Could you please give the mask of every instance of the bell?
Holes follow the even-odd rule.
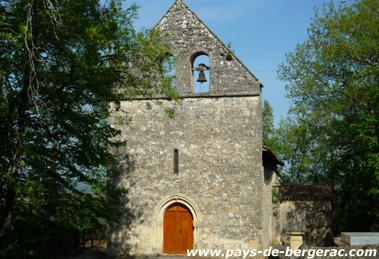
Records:
[[[196,81],[202,83],[207,82],[207,80],[205,76],[205,73],[201,71],[200,71],[198,80]]]

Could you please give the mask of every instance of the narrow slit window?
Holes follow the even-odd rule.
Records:
[[[179,174],[179,153],[178,149],[175,149],[174,152],[174,174]]]

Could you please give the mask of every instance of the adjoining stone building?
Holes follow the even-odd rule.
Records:
[[[332,202],[333,198],[332,187],[330,184],[323,183],[319,184],[306,184],[282,184],[280,188],[280,193],[282,201],[280,204],[280,231],[280,237],[281,243],[290,245],[291,233],[297,233],[302,235],[303,243],[308,246],[316,246],[320,247],[333,245],[332,216]]]
[[[257,78],[197,16],[182,0],[177,0],[156,26],[163,34],[168,34],[166,41],[171,47],[171,55],[176,57],[176,90],[181,96],[182,104],[176,107],[175,118],[169,118],[165,112],[165,108],[173,107],[175,103],[163,97],[154,97],[161,101],[162,105],[145,109],[149,100],[142,97],[133,102],[125,101],[121,103],[121,108],[132,115],[131,128],[123,128],[119,141],[127,139],[127,145],[114,151],[121,157],[118,165],[121,175],[116,178],[109,177],[110,186],[125,187],[128,191],[121,209],[123,214],[118,223],[108,224],[108,255],[136,254],[151,255],[166,253],[186,253],[187,249],[265,249],[277,242],[280,227],[272,200],[272,191],[279,178],[274,172],[276,164],[282,164],[269,149],[262,146],[262,84]],[[195,61],[200,56],[206,56],[209,60],[209,93],[195,93],[197,73],[192,70],[198,65]],[[108,122],[117,128],[117,120],[113,116]],[[262,155],[266,161],[264,167]]]

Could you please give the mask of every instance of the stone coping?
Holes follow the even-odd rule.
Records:
[[[341,241],[349,245],[370,245],[379,244],[379,232],[342,232],[341,235]]]
[[[255,92],[247,91],[245,92],[240,92],[220,93],[179,93],[180,97],[180,99],[187,98],[214,98],[235,97],[245,97],[260,96],[261,92]],[[136,95],[135,100],[147,100],[166,99],[170,99],[165,95],[155,95],[151,97],[145,96],[137,96]]]

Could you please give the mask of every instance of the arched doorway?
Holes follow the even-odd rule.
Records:
[[[163,252],[169,254],[186,254],[188,249],[193,249],[194,232],[193,221],[193,217],[189,209],[185,206],[179,203],[175,203],[166,210],[164,215],[163,226]]]

